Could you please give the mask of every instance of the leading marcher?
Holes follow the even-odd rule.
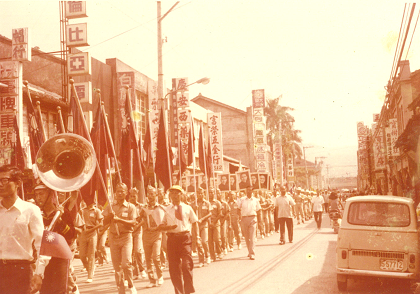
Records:
[[[192,226],[195,226],[195,230],[199,232],[197,223],[198,219],[191,206],[181,202],[184,192],[180,186],[174,185],[169,190],[169,196],[172,202],[166,209],[167,212],[164,217],[162,225],[159,228],[163,230],[167,230],[167,239],[169,270],[171,280],[176,294],[184,294],[195,293],[193,282],[193,268],[194,266],[191,251],[192,253],[192,236],[191,234]]]
[[[44,227],[41,212],[39,207],[23,200],[18,195],[18,189],[21,185],[22,172],[16,167],[10,165],[0,166],[0,195],[1,199],[0,204],[0,293],[5,294],[26,294],[30,293],[30,289],[32,274],[31,266],[34,262],[33,247],[39,253]]]
[[[125,294],[124,279],[128,280],[128,286],[131,293],[136,294],[137,292],[133,282],[132,259],[132,246],[133,248],[132,236],[133,226],[135,225],[137,216],[137,210],[135,206],[127,201],[128,187],[123,183],[117,183],[115,191],[115,201],[111,208],[108,204],[103,213],[105,226],[110,222],[109,238],[109,242],[112,262],[115,273],[115,278],[119,294]]]
[[[241,226],[243,235],[245,239],[248,252],[248,256],[251,260],[255,260],[255,253],[254,249],[255,247],[255,237],[256,233],[257,221],[261,221],[261,208],[258,198],[253,197],[252,190],[252,186],[249,185],[246,189],[246,196],[239,199],[238,204],[238,214],[241,215]]]

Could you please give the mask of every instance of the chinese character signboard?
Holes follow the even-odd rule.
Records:
[[[159,113],[160,115],[159,101],[157,91],[157,87],[156,82],[152,80],[148,80],[148,97],[149,103],[148,107],[149,111],[149,122],[152,140],[153,152],[153,157],[155,162],[155,159],[157,147],[157,137],[159,126],[159,118],[160,120]]]
[[[184,91],[188,91],[188,88],[186,87],[188,84],[188,78],[174,78],[172,83],[173,85],[173,90],[180,91],[180,92]]]
[[[8,86],[4,88],[3,87],[0,93],[0,164],[6,164],[10,163],[12,142],[16,137],[14,129],[14,122],[15,112],[16,110],[18,125],[23,126],[23,118],[22,103],[19,102],[22,101],[22,91],[20,90],[22,87],[22,74],[21,76],[22,63],[17,61],[4,61],[0,63],[0,82]],[[22,135],[22,127],[20,127],[20,138],[24,139]]]
[[[393,156],[399,156],[399,149],[395,147],[395,144],[398,138],[398,123],[396,118],[392,119],[389,119],[389,124],[391,141],[392,155]]]
[[[86,10],[86,1],[65,1],[65,15],[67,19],[79,18],[83,17],[87,17]]]
[[[80,82],[78,83],[74,83],[74,85],[77,95],[79,99],[82,104],[85,103],[91,104],[92,102],[92,90],[91,82]],[[70,89],[69,89],[70,91],[72,90]]]
[[[90,75],[91,73],[91,68],[90,57],[88,52],[80,52],[82,53],[70,54],[68,57],[67,63],[68,69],[68,74],[71,78],[71,76]]]
[[[379,122],[380,116],[380,114],[373,114],[373,122],[375,123]]]
[[[189,93],[187,92],[179,92],[175,94],[177,95],[176,96],[177,108],[182,108],[189,107]]]
[[[252,90],[252,94],[253,108],[264,108],[265,106],[265,100],[264,89],[261,89],[257,90]]]
[[[293,159],[293,154],[289,153],[287,157],[287,177],[288,181],[289,181],[293,180],[294,176],[294,172]]]
[[[66,26],[66,36],[67,46],[69,47],[84,46],[88,46],[87,33],[87,23],[83,23],[79,24],[70,24]]]
[[[222,132],[221,113],[208,113],[207,122],[208,126],[210,146],[211,150],[212,158],[212,162],[214,171],[223,171],[223,151]]]
[[[275,177],[278,183],[282,183],[282,179],[283,175],[282,174],[283,170],[282,163],[282,147],[280,143],[274,143],[273,146],[273,154],[276,168],[276,172]]]
[[[31,49],[30,45],[29,38],[28,28],[18,28],[16,29],[12,29],[12,60],[17,61],[31,61]]]
[[[385,156],[384,140],[381,129],[376,135],[377,136],[373,138],[374,164],[376,170],[380,169],[384,169],[386,167]],[[377,127],[376,123],[372,128],[372,133],[375,134],[375,130]]]

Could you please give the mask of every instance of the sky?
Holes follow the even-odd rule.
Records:
[[[323,161],[332,166],[353,166],[350,171],[340,171],[341,175],[355,175],[357,142],[356,125],[359,120],[370,126],[373,114],[380,112],[385,96],[385,88],[391,73],[398,36],[404,11],[404,2],[398,1],[265,1],[246,1],[194,0],[181,2],[162,20],[164,82],[169,89],[172,78],[188,77],[190,83],[207,76],[212,80],[208,85],[195,85],[190,87],[190,98],[200,94],[243,110],[252,105],[251,94],[253,89],[264,89],[266,98],[271,99],[281,96],[280,104],[294,109],[291,113],[295,119],[294,128],[300,130],[304,146],[314,146],[306,149],[307,159],[312,161],[317,157],[328,157]],[[104,62],[108,58],[117,58],[157,81],[157,1],[87,1],[87,18],[69,21],[73,23],[87,22],[89,47],[78,48],[91,53],[92,57]],[[45,52],[60,50],[59,1],[0,1],[0,34],[11,38],[12,28],[29,27],[32,44]],[[414,34],[410,49],[403,57],[409,59],[412,72],[420,68],[418,32]],[[164,0],[161,5],[163,16],[177,1]],[[418,12],[416,8],[412,25],[414,27]],[[413,34],[409,32],[407,44]]]

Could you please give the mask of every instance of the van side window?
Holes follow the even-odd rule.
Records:
[[[349,208],[348,219],[348,223],[356,225],[374,226],[389,227],[405,227],[410,225],[410,211],[408,206],[404,204],[380,202],[356,202],[351,204]]]

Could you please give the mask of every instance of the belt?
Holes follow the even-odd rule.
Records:
[[[182,236],[190,232],[188,231],[184,231],[182,232],[169,233],[168,231],[167,235],[170,236]]]
[[[256,215],[249,215],[247,216],[241,216],[244,217],[256,217]]]
[[[28,260],[10,259],[0,259],[0,266],[11,265],[28,264],[32,264],[36,262],[33,260]]]

